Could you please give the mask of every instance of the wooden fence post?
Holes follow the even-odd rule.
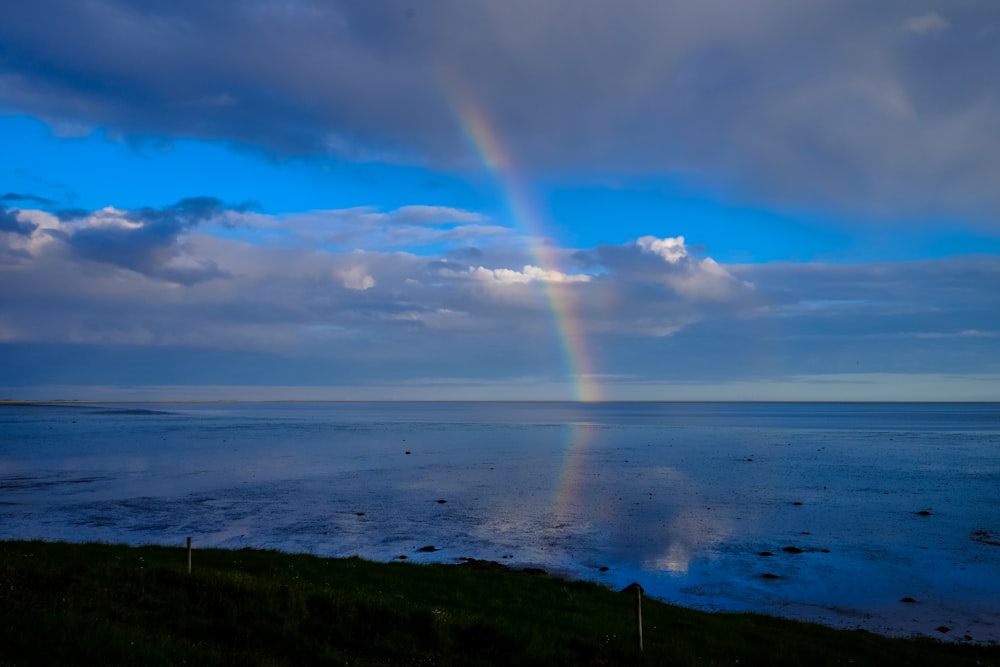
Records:
[[[192,570],[192,539],[189,535],[187,538],[187,566],[188,574],[190,574]]]
[[[644,650],[643,645],[642,619],[641,604],[643,589],[641,585],[637,583],[633,583],[623,589],[622,592],[633,591],[635,596],[635,610],[636,630],[637,642],[640,653]]]

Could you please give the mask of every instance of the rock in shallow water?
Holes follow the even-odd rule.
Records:
[[[507,566],[496,561],[476,559],[469,557],[462,557],[458,559],[461,561],[460,565],[474,569],[489,571],[508,570]]]

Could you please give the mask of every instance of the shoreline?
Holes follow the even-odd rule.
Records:
[[[245,543],[236,545],[215,541],[204,544],[194,539],[193,550],[214,550],[233,553],[249,550],[340,561],[356,559],[379,565],[395,565],[462,567],[478,570],[551,577],[594,585],[615,592],[634,581],[643,586],[646,598],[694,612],[714,614],[752,614],[799,623],[817,624],[835,631],[869,633],[890,639],[931,640],[951,644],[1000,646],[1000,619],[984,619],[958,605],[943,605],[951,611],[943,615],[938,604],[928,608],[925,600],[900,600],[890,607],[866,610],[850,606],[790,601],[780,607],[787,613],[775,612],[763,605],[721,603],[694,599],[689,596],[678,599],[657,593],[657,586],[640,572],[613,567],[589,568],[597,571],[588,576],[587,570],[537,560],[521,561],[501,556],[499,560],[486,556],[457,556],[453,554],[472,550],[429,545],[413,548],[409,554],[373,556],[363,554],[329,555],[316,550],[291,550],[274,545],[260,546]],[[83,546],[94,545],[129,548],[183,549],[183,541],[117,541],[0,537],[0,544],[20,541]]]
[[[455,564],[384,563],[355,558],[331,558],[263,549],[194,549],[188,562],[184,546],[129,546],[119,544],[0,540],[0,641],[5,659],[32,664],[79,661],[89,656],[119,656],[110,663],[297,664],[304,659],[357,664],[395,664],[422,661],[435,664],[691,664],[897,664],[1000,665],[1000,643],[942,641],[936,637],[896,638],[753,613],[714,613],[692,610],[642,595],[644,654],[637,652],[633,587],[621,590],[474,559]]]

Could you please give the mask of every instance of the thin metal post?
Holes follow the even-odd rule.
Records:
[[[187,568],[189,575],[192,570],[192,539],[189,535],[187,538]]]
[[[643,649],[642,613],[641,609],[642,588],[639,584],[634,584],[635,596],[636,622],[636,627],[638,646],[640,653]]]

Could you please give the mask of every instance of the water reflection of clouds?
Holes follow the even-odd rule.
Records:
[[[702,555],[706,548],[720,543],[730,531],[731,520],[725,512],[714,511],[706,506],[704,491],[699,483],[676,467],[665,465],[639,466],[634,468],[617,508],[619,514],[606,516],[602,526],[607,532],[608,547],[621,558],[644,570],[659,570],[686,574],[692,559]]]
[[[662,536],[662,544],[653,544],[652,548],[659,556],[642,563],[643,569],[647,569],[647,563],[655,570],[664,570],[676,573],[687,574],[693,558],[704,555],[707,549],[720,545],[729,533],[731,522],[720,512],[716,512],[704,507],[686,507],[670,520]]]

